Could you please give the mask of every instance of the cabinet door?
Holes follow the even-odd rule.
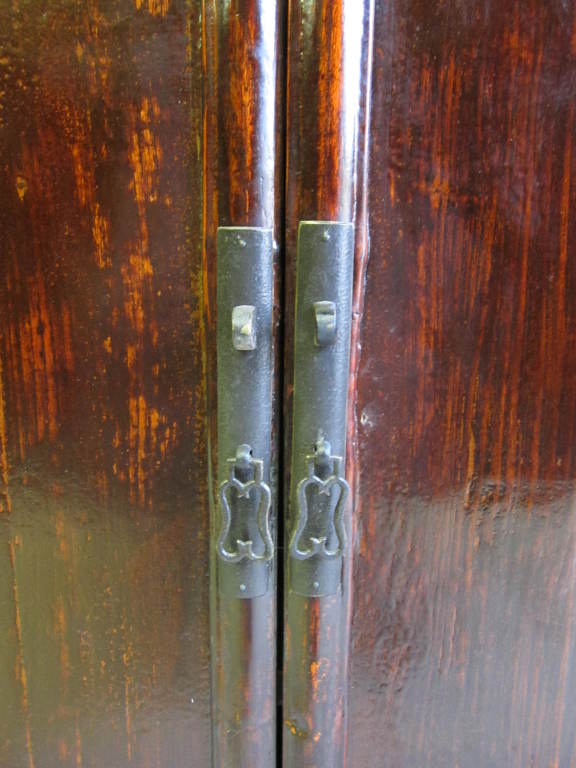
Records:
[[[576,304],[575,205],[576,6],[559,2],[377,2],[371,3],[292,3],[289,34],[287,165],[287,428],[299,390],[292,377],[292,356],[297,353],[299,316],[291,317],[297,298],[298,223],[303,219],[353,221],[356,229],[355,320],[358,324],[352,347],[346,473],[351,492],[348,545],[339,593],[316,598],[299,595],[285,577],[284,766],[342,765],[408,767],[576,766],[575,553]],[[286,493],[289,537],[295,529],[291,480]],[[368,89],[358,90],[357,61],[361,61]],[[368,238],[363,237],[362,217],[367,210]],[[364,198],[362,156],[368,163]],[[347,125],[355,125],[355,138],[347,138]],[[364,120],[368,119],[367,142],[362,143]]]
[[[281,3],[252,1],[228,3],[175,0],[6,3],[0,14],[0,63],[3,75],[0,97],[1,187],[0,366],[0,764],[12,768],[50,768],[54,766],[272,766],[276,761],[276,616],[275,559],[270,566],[267,592],[253,599],[232,598],[220,588],[215,554],[220,528],[217,505],[220,464],[229,457],[219,450],[216,335],[218,278],[217,230],[221,227],[251,227],[267,231],[272,284],[278,275],[277,216],[281,185],[277,113]],[[265,478],[276,504],[277,368],[272,357],[279,315],[269,295],[267,421],[260,447],[265,457]]]

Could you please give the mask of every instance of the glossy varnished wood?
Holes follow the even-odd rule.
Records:
[[[286,253],[284,442],[287,458],[291,449],[296,244],[299,221],[306,220],[354,222],[356,231],[358,267],[364,264],[365,243],[364,206],[363,198],[365,116],[370,55],[372,4],[345,1],[308,3],[295,0],[290,3],[288,27],[286,170]],[[283,763],[287,768],[343,765],[346,741],[346,707],[350,557],[347,552],[344,559],[342,589],[336,595],[319,598],[307,598],[292,592],[287,578],[284,603]],[[296,522],[285,504],[285,541],[289,539]],[[288,459],[284,465],[285,499],[290,497],[290,482],[297,482],[302,478],[289,478]],[[351,476],[354,459],[349,454],[347,475]],[[330,382],[326,382],[326,396],[330,397]],[[346,524],[350,531],[352,523],[348,515]]]
[[[417,0],[377,1],[376,14],[373,102],[371,126],[370,243],[356,406],[359,432],[350,693],[350,765],[418,768],[426,766],[567,768],[576,765],[576,699],[575,518],[576,319],[575,198],[576,8],[574,3],[545,0],[428,3]]]
[[[204,249],[206,361],[213,468],[226,457],[218,456],[216,370],[217,265],[216,238],[218,226],[253,226],[271,228],[278,240],[282,170],[282,144],[283,96],[279,87],[282,75],[284,2],[269,0],[235,0],[231,2],[206,2],[203,24],[205,108],[203,152],[204,174],[203,214],[205,235]],[[213,562],[212,591],[213,711],[213,765],[234,768],[268,768],[276,763],[277,598],[275,573],[268,594],[251,600],[221,595]],[[272,528],[276,529],[278,433],[277,422],[278,364],[269,384],[274,397],[274,416],[270,425],[271,454],[270,478],[273,494]],[[214,558],[221,523],[217,504],[212,505],[212,554]],[[213,499],[217,492],[217,471],[213,470]],[[275,270],[279,278],[278,249],[275,250]],[[280,317],[275,307],[275,325]]]
[[[2,85],[0,97],[0,477],[0,764],[12,768],[47,768],[67,766],[182,766],[210,764],[210,722],[208,599],[208,530],[205,393],[201,348],[201,59],[200,2],[159,1],[51,2],[7,3],[0,12]]]

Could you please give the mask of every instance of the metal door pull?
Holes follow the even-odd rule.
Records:
[[[346,552],[346,507],[349,497],[349,486],[345,479],[346,417],[349,368],[353,271],[353,224],[338,222],[301,222],[298,231],[295,324],[293,419],[291,463],[291,483],[288,516],[291,533],[289,551],[289,586],[295,592],[309,597],[335,594],[341,589],[342,565]]]
[[[272,355],[273,239],[272,230],[254,227],[219,227],[217,243],[217,294],[218,396],[218,445],[217,542],[218,582],[220,591],[229,596],[245,599],[264,595],[272,588],[274,549],[272,529],[272,493],[269,485],[272,409]]]

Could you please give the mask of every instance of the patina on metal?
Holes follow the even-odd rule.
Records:
[[[343,559],[347,541],[345,525],[346,506],[350,489],[345,479],[346,411],[349,373],[354,230],[349,222],[300,222],[298,236],[294,368],[294,392],[289,521],[291,531],[288,568],[290,589],[298,594],[311,597],[335,594],[341,589]]]
[[[339,560],[343,555],[347,540],[344,519],[344,512],[349,490],[348,484],[341,474],[342,457],[331,456],[331,444],[320,436],[313,455],[308,456],[308,476],[299,482],[297,490],[298,502],[298,513],[297,524],[290,543],[290,556],[296,560],[311,561],[309,567],[304,569],[294,569],[292,587],[296,592],[309,596],[335,593],[339,586],[339,571],[325,566],[326,561]],[[308,539],[309,545],[302,548],[304,538]]]
[[[218,232],[218,322],[218,489],[217,553],[219,590],[230,597],[253,598],[266,594],[271,588],[274,547],[270,516],[272,508],[269,478],[272,415],[272,354],[273,238],[271,229],[252,227],[219,227]]]
[[[221,484],[219,498],[222,517],[222,525],[218,545],[218,553],[223,560],[230,563],[238,563],[245,559],[253,561],[269,561],[273,556],[273,542],[270,530],[269,517],[271,502],[271,494],[269,486],[263,482],[263,461],[252,458],[252,448],[248,445],[240,445],[234,458],[228,460],[229,470],[229,478]],[[254,507],[253,491],[257,494],[255,503],[257,511],[256,522],[258,533],[262,543],[262,552],[255,551],[253,540],[236,539],[236,549],[229,550],[226,543],[231,530],[232,520],[232,505],[237,510],[245,506],[247,509],[245,515],[239,514],[241,518],[249,517]],[[240,584],[240,591],[246,591],[246,585]]]

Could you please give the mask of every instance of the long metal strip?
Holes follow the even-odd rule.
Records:
[[[220,227],[218,231],[218,334],[218,508],[220,517],[217,545],[219,591],[231,597],[246,599],[263,596],[271,589],[274,551],[270,518],[272,505],[269,484],[272,418],[273,268],[273,230],[254,227]]]
[[[348,486],[344,478],[346,443],[346,412],[350,351],[351,307],[353,275],[353,224],[337,222],[300,222],[298,236],[295,326],[293,417],[291,464],[291,484],[289,514],[291,533],[289,552],[289,588],[299,594],[312,597],[334,594],[341,589],[342,561],[346,545],[346,536],[344,516],[348,494]]]

